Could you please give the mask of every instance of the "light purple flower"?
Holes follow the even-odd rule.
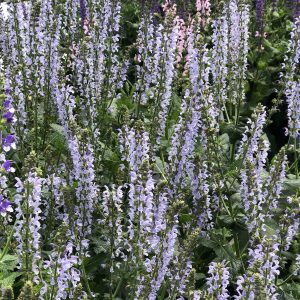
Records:
[[[230,276],[228,267],[225,266],[225,262],[224,261],[219,263],[213,262],[210,263],[208,272],[209,276],[207,279],[208,293],[210,295],[214,297],[214,299],[224,300],[229,298],[229,296],[227,288],[229,284],[229,276]]]
[[[39,274],[39,264],[41,257],[40,247],[41,239],[41,217],[42,213],[41,206],[41,196],[44,179],[38,177],[35,172],[29,172],[27,179],[24,183],[18,178],[16,178],[17,182],[16,184],[17,192],[15,196],[16,210],[16,221],[14,237],[15,237],[18,243],[17,247],[18,259],[18,264],[19,268],[23,267],[27,264],[30,264],[34,277],[33,279],[36,284],[40,281]],[[25,200],[27,204],[24,208],[23,203]]]
[[[298,81],[297,68],[299,67],[300,55],[300,20],[299,18],[295,20],[292,31],[288,46],[288,51],[284,61],[283,68],[286,72],[285,78],[286,82],[285,92],[287,100],[288,108],[288,128],[285,132],[294,138],[299,137],[300,133],[300,123],[299,119],[300,111],[300,85]]]
[[[228,25],[228,20],[226,16],[226,11],[220,19],[213,21],[212,26],[213,30],[212,39],[213,44],[211,64],[211,71],[213,79],[214,84],[212,86],[214,97],[218,108],[224,109],[224,105],[227,101],[227,94],[226,90],[227,86],[228,58],[228,36],[229,32]]]
[[[234,299],[255,299],[258,297],[267,295],[270,299],[277,299],[278,294],[275,282],[276,276],[280,275],[279,266],[279,244],[276,236],[263,236],[260,242],[252,248],[249,249],[249,265],[246,274],[238,277],[237,284],[237,290],[236,288],[237,295],[234,296]]]
[[[229,79],[228,98],[231,102],[235,104],[240,102],[244,100],[244,88],[246,76],[247,64],[247,56],[249,49],[248,44],[249,32],[248,28],[249,24],[249,6],[245,5],[239,6],[236,0],[231,0],[229,4],[228,10],[226,15],[226,9],[224,13],[225,17],[229,16],[229,39],[228,52],[229,64],[230,68],[228,68]]]
[[[158,270],[156,278],[153,278],[151,282],[151,291],[149,295],[149,300],[155,300],[157,295],[157,293],[168,271],[169,265],[174,256],[175,246],[177,240],[178,230],[177,225],[175,225],[171,228],[172,229],[168,231],[167,236],[163,243],[163,254],[162,258],[158,262]],[[175,216],[175,221],[178,217],[179,216]]]

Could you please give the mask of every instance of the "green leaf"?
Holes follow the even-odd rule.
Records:
[[[231,262],[235,260],[235,254],[230,245],[219,245],[219,246],[214,248],[214,250],[216,254],[220,260],[224,260],[231,261]]]
[[[300,179],[285,179],[284,184],[284,192],[290,194],[295,193],[299,190],[300,186]]]
[[[154,164],[155,170],[156,172],[164,176],[165,175],[165,171],[163,162],[160,157],[157,157],[156,155],[155,162],[155,166]]]
[[[180,218],[181,223],[185,223],[192,222],[193,218],[194,217],[190,214],[182,214],[181,213]]]
[[[3,289],[4,288],[12,287],[17,277],[21,276],[22,274],[22,272],[12,272],[14,273],[10,273],[8,276],[2,277],[0,274],[0,285]]]
[[[196,282],[198,280],[205,279],[206,277],[207,276],[203,273],[197,273],[196,272],[195,277]]]
[[[230,141],[228,133],[225,133],[220,136],[219,136],[218,140],[219,144],[220,145],[222,150],[225,152],[229,150],[230,145]]]
[[[224,222],[224,223],[229,225],[234,223],[234,220],[231,216],[227,215],[222,215],[218,218]]]
[[[17,260],[17,256],[8,254],[7,254],[1,259],[0,263],[10,262],[11,261],[15,261]]]
[[[13,270],[15,269],[17,258],[17,256],[8,254],[7,254],[1,259],[0,264],[0,272],[14,271]]]
[[[217,244],[216,242],[205,237],[201,237],[203,236],[199,237],[200,243],[202,245],[208,248],[213,249],[217,247],[218,246],[218,242]]]
[[[59,133],[59,134],[64,136],[64,130],[63,126],[56,124],[52,123],[51,125],[50,123],[50,127],[56,132]]]
[[[279,54],[280,52],[279,50],[274,47],[273,46],[270,41],[266,40],[268,39],[263,39],[263,44],[266,50],[270,50],[273,54]]]

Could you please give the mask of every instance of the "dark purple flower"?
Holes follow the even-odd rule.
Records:
[[[15,142],[14,144],[15,139],[14,135],[10,134],[9,135],[2,139],[2,146],[5,152],[9,151],[11,148],[15,149],[16,147]]]
[[[83,26],[84,24],[85,19],[86,21],[86,7],[85,0],[80,0],[80,15],[82,23]]]
[[[11,202],[8,200],[4,199],[4,198],[1,194],[0,196],[0,214],[4,214],[8,211],[11,206]]]
[[[1,212],[7,210],[7,208],[12,204],[7,200],[3,200],[2,202],[1,200],[0,209]]]
[[[9,111],[8,111],[3,114],[3,118],[6,119],[7,123],[12,123],[13,121],[13,113],[12,113]]]
[[[153,1],[151,7],[151,14],[155,14],[156,13],[160,15],[163,14],[163,11],[161,6],[159,2],[157,1]]]
[[[300,0],[294,0],[293,2],[294,6],[293,4],[294,13],[294,17],[295,19],[299,17],[300,15]]]
[[[86,0],[80,0],[80,14],[82,25],[83,30],[86,35],[88,35],[89,31],[89,22],[87,14],[86,5]]]
[[[10,134],[4,138],[3,137],[3,141],[2,141],[4,145],[10,145],[14,142],[15,138],[14,140],[14,135]]]
[[[264,4],[264,0],[256,0],[256,23],[258,31],[260,32],[262,31],[263,23],[263,16]]]
[[[12,171],[13,168],[11,167],[12,165],[11,161],[8,160],[6,161],[2,164],[3,170],[4,168],[6,172],[8,172]]]
[[[5,100],[3,103],[3,106],[6,108],[10,108],[11,106],[11,102],[9,100]]]

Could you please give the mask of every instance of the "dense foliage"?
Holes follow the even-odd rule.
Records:
[[[299,149],[300,123],[300,1],[194,0],[166,1],[74,0],[31,0],[27,1],[11,1],[0,10],[0,100],[1,104],[0,199],[0,299],[116,299],[195,299],[300,299],[300,240],[299,229],[300,207]]]

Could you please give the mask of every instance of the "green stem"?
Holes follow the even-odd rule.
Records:
[[[227,120],[229,124],[231,123],[229,115],[225,104],[224,106],[224,110]]]
[[[300,159],[300,158],[298,155],[296,162],[295,160],[289,168],[288,167],[286,173],[288,173],[291,169],[295,168],[295,165],[298,164],[298,163]]]
[[[58,258],[55,264],[54,278],[56,279],[58,266]],[[50,300],[52,300],[54,296],[54,290],[56,286],[57,285],[53,285],[51,291],[51,295],[50,293],[51,297],[50,295]],[[58,255],[60,255],[60,248],[61,250],[60,246],[58,250]]]
[[[82,269],[83,277],[88,293],[90,297],[92,294],[89,284],[87,277],[85,268],[83,260],[82,261]]]
[[[235,127],[237,127],[239,120],[240,112],[241,100],[239,97],[238,103],[236,108],[235,106]]]
[[[296,177],[298,180],[299,176],[298,165],[297,161],[298,161],[297,145],[297,139],[295,136],[294,143],[294,157],[295,169]]]
[[[44,120],[44,128],[43,143],[43,147],[44,147],[46,140],[48,132],[49,126],[49,119],[50,111],[49,107],[51,95],[50,86],[50,80],[51,76],[50,71],[48,75],[47,86],[47,97],[43,98],[45,99],[45,103]],[[49,46],[48,65],[48,70],[50,70],[51,64],[51,41]]]
[[[234,243],[236,251],[236,254],[239,259],[241,262],[244,274],[245,272],[246,274],[246,270],[244,264],[242,260],[242,258],[239,245],[238,236],[236,233],[232,236],[234,236]]]
[[[7,254],[9,246],[13,236],[14,230],[14,228],[15,224],[14,224],[12,229],[9,235],[5,246],[2,253],[1,252],[0,258],[0,262],[2,261],[3,257]]]
[[[166,284],[164,283],[162,288],[161,293],[158,297],[158,300],[164,300],[165,299],[165,295],[167,288]]]
[[[26,242],[25,240],[26,247],[25,251],[26,251],[25,257],[26,275],[28,281],[29,279],[29,242],[29,206],[28,197],[29,199],[30,190],[29,181],[27,184],[26,205],[26,223],[25,227],[26,229],[25,238]]]
[[[284,281],[277,285],[278,287],[281,286],[291,279],[294,275],[295,274],[290,274]]]
[[[112,278],[113,273],[112,270],[114,262],[112,256],[113,258],[114,242],[114,226],[115,222],[114,215],[114,209],[113,196],[110,197],[111,201],[111,211],[110,211],[112,227],[111,225],[110,229],[111,227],[110,236],[110,271],[109,269],[110,275],[110,284],[109,288],[110,292],[110,299],[112,300],[113,298],[113,293],[112,289],[113,281],[113,276]]]
[[[124,273],[126,273],[127,269],[128,262],[126,260],[126,262],[123,275],[122,276],[119,281],[117,286],[113,294],[113,299],[116,298],[121,287],[124,280]]]

